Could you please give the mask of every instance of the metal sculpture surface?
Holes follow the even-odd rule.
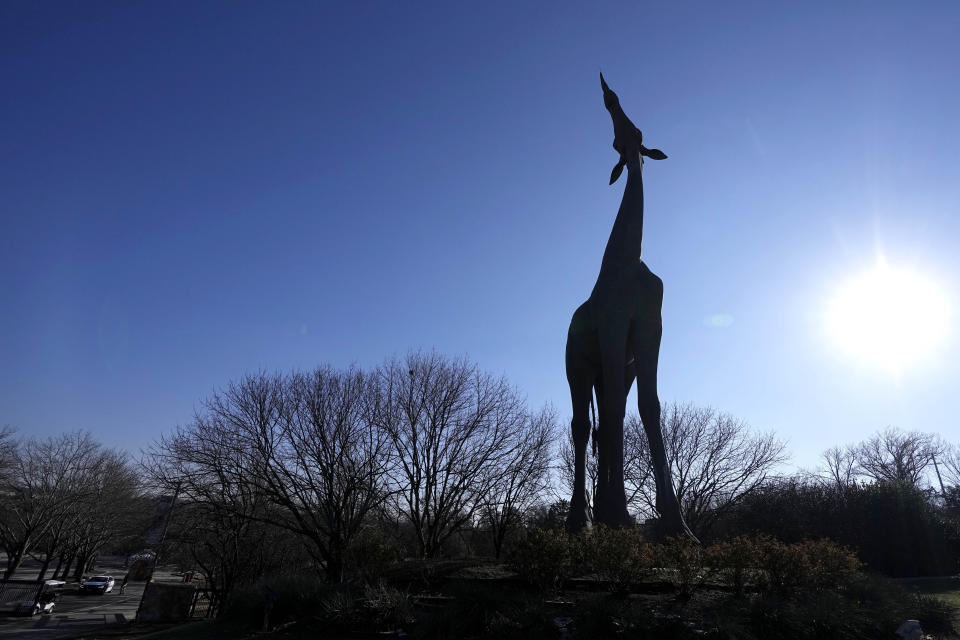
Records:
[[[657,160],[667,158],[660,150],[644,148],[641,132],[622,111],[617,95],[608,87],[601,73],[604,102],[614,125],[614,149],[621,155],[609,178],[612,185],[626,167],[628,175],[622,201],[604,252],[600,272],[591,295],[572,315],[566,346],[566,370],[573,407],[572,431],[575,455],[575,481],[567,528],[577,532],[591,521],[585,486],[586,451],[592,429],[589,413],[595,389],[600,426],[594,434],[594,446],[597,453],[598,478],[593,503],[593,522],[610,526],[630,526],[634,522],[627,509],[624,485],[623,427],[627,395],[633,380],[637,379],[639,414],[649,443],[656,486],[656,508],[659,514],[659,535],[685,535],[695,539],[685,524],[673,486],[660,426],[660,404],[657,392],[657,369],[662,328],[661,313],[664,283],[640,260],[644,205],[641,155]]]

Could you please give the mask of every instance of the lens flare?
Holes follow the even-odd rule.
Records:
[[[943,339],[947,328],[948,308],[946,297],[934,283],[920,274],[908,269],[895,269],[882,260],[876,268],[851,279],[839,287],[828,308],[827,317],[828,330],[839,348],[866,363],[881,366],[890,371],[897,372],[932,355]]]

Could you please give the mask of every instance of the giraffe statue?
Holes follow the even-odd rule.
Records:
[[[649,443],[656,486],[656,508],[659,513],[658,535],[684,535],[697,540],[686,526],[672,483],[660,426],[660,404],[657,392],[657,369],[662,328],[661,313],[664,283],[640,260],[643,217],[642,155],[658,160],[667,158],[660,150],[643,147],[642,134],[622,111],[617,97],[600,74],[605,106],[612,118],[615,136],[613,145],[620,157],[609,178],[612,185],[626,167],[628,175],[622,201],[603,255],[600,272],[590,296],[572,315],[566,346],[566,370],[573,408],[572,431],[575,455],[574,489],[567,524],[568,531],[579,531],[591,521],[585,486],[586,450],[591,430],[589,411],[596,390],[599,427],[593,438],[598,461],[598,480],[593,502],[593,522],[610,526],[630,526],[634,523],[627,510],[623,472],[623,426],[627,393],[636,378],[639,414]]]

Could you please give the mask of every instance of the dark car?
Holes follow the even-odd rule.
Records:
[[[85,579],[81,584],[80,589],[80,593],[95,593],[104,594],[112,591],[115,581],[113,577],[109,576],[96,576]]]

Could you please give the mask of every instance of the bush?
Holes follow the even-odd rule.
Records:
[[[836,588],[844,588],[851,584],[861,573],[862,564],[855,553],[851,550],[826,539],[804,541],[798,545],[798,551],[804,570],[804,579],[801,583],[801,587],[817,590]]]
[[[805,565],[804,558],[796,545],[786,544],[776,539],[765,537],[759,537],[757,543],[761,571],[759,585],[761,592],[772,593],[783,596],[797,593],[797,591],[806,580],[807,569]]]
[[[222,618],[251,629],[262,629],[268,599],[273,601],[269,616],[269,626],[273,628],[287,622],[322,621],[325,627],[345,631],[361,630],[372,631],[394,630],[411,622],[413,607],[410,595],[381,582],[361,588],[344,585],[329,585],[322,583],[314,576],[285,576],[263,581],[255,586],[236,590],[229,599]]]
[[[846,588],[861,577],[861,563],[853,552],[829,540],[810,540],[792,544],[787,544],[769,537],[758,537],[754,543],[761,571],[760,588],[764,591],[785,596],[802,591],[811,592]]]
[[[356,602],[349,590],[344,589],[333,592],[323,599],[320,604],[320,609],[321,617],[335,628],[342,629],[348,628],[352,622],[355,616]]]
[[[269,626],[274,627],[285,622],[303,619],[316,614],[317,606],[338,589],[320,581],[314,573],[303,575],[284,575],[265,578],[250,586],[236,589],[228,598],[222,610],[221,617],[254,629],[262,628],[266,611],[269,605]]]
[[[558,531],[538,529],[528,533],[524,539],[518,542],[508,559],[508,565],[526,581],[541,591],[551,593],[557,591],[579,566],[582,554],[578,540]]]
[[[678,592],[678,596],[682,598],[689,598],[707,579],[711,573],[705,563],[706,557],[703,547],[684,536],[668,538],[666,542],[656,547],[658,559],[660,566],[672,570],[667,573]]]
[[[652,572],[655,564],[655,546],[645,541],[637,529],[613,529],[602,526],[595,527],[589,537],[583,539],[585,568],[602,580],[609,582],[611,591],[618,592],[628,591],[631,585],[641,580]]]
[[[834,640],[861,640],[865,638],[878,638],[893,637],[893,631],[906,619],[919,619],[926,633],[931,633],[938,637],[955,637],[956,632],[949,609],[943,602],[910,594],[881,576],[861,574],[846,590],[799,591],[789,601],[771,594],[755,599],[747,610],[751,632],[757,637],[766,640],[819,640],[823,638]]]
[[[438,609],[427,610],[420,615],[412,634],[413,638],[495,638],[499,640],[507,639],[556,638],[556,630],[542,598],[534,598],[511,587],[502,585],[460,585],[452,588],[453,601],[448,605]]]
[[[413,621],[413,606],[409,594],[387,585],[381,581],[374,585],[367,585],[364,590],[363,612],[367,625],[371,624],[379,630],[393,630],[408,624]]]
[[[363,583],[370,583],[375,581],[383,574],[386,569],[398,561],[398,551],[395,544],[379,530],[374,528],[366,528],[361,531],[352,539],[349,547],[344,555],[345,559],[346,574],[350,579]]]
[[[748,577],[756,573],[760,566],[760,552],[756,541],[752,538],[745,536],[738,536],[732,540],[712,545],[705,550],[707,563],[728,582],[735,596],[743,596]]]
[[[840,488],[792,481],[766,487],[748,496],[717,524],[715,531],[722,537],[765,534],[786,542],[800,542],[806,539],[827,538],[852,548],[870,569],[894,576],[946,575],[956,573],[960,565],[960,525],[936,510],[921,490],[904,483],[884,482]]]

